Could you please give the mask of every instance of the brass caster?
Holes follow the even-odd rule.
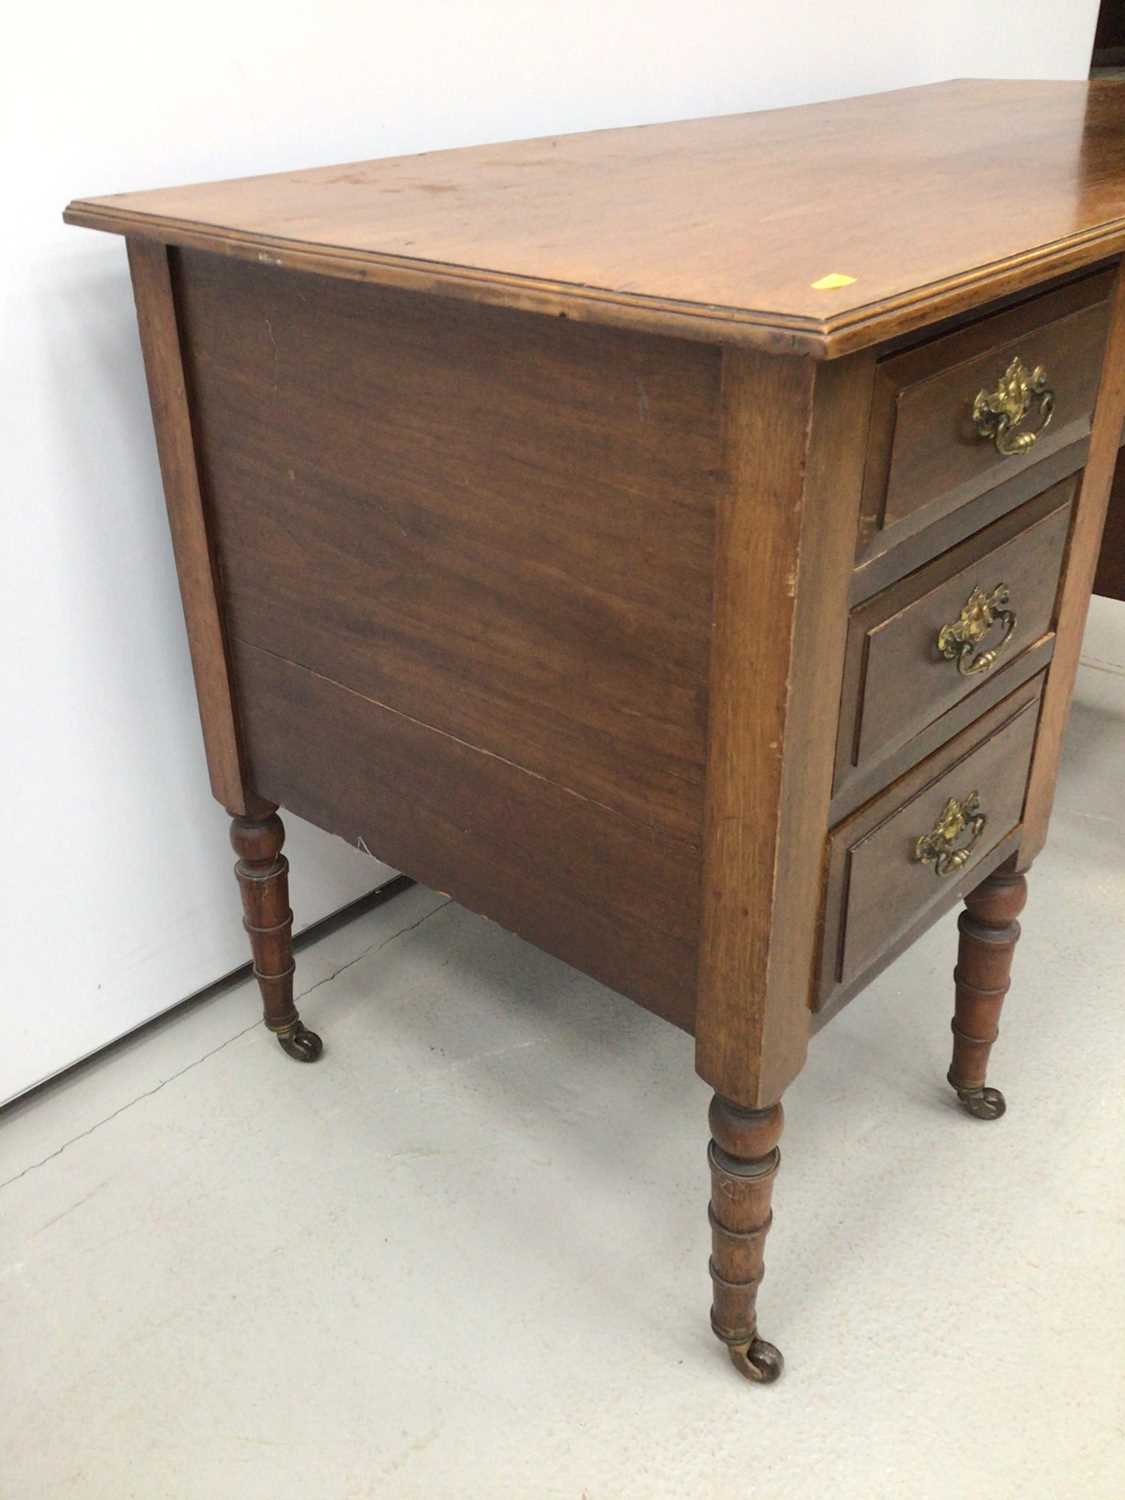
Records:
[[[768,1384],[776,1381],[783,1372],[784,1362],[782,1354],[772,1343],[755,1337],[750,1343],[727,1344],[729,1356],[736,1369],[745,1378],[756,1383]]]
[[[279,1044],[288,1056],[303,1062],[314,1062],[322,1055],[323,1043],[319,1035],[310,1030],[302,1022],[298,1021],[292,1025],[275,1033]]]
[[[1001,1091],[993,1087],[985,1086],[974,1088],[960,1088],[950,1079],[950,1083],[956,1090],[960,1103],[967,1112],[975,1118],[983,1120],[994,1120],[999,1118],[1006,1112],[1006,1101]]]

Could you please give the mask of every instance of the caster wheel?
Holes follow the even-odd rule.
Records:
[[[772,1343],[755,1337],[749,1344],[728,1344],[728,1353],[733,1364],[743,1377],[753,1382],[767,1384],[776,1381],[783,1372],[784,1362],[782,1354]]]
[[[992,1087],[983,1087],[978,1089],[958,1090],[958,1097],[963,1108],[975,1118],[983,1120],[995,1120],[1002,1116],[1006,1109],[1006,1101],[1001,1091]]]
[[[323,1043],[319,1035],[307,1028],[299,1021],[292,1026],[283,1031],[276,1033],[278,1042],[287,1055],[299,1061],[306,1062],[316,1061],[321,1055],[323,1050]]]

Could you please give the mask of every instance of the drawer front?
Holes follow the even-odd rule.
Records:
[[[882,361],[876,373],[859,552],[861,560],[882,552],[1040,460],[1089,435],[1107,329],[1112,273],[1099,273]]]
[[[836,777],[836,791],[916,737],[930,724],[987,684],[992,702],[1016,685],[1028,652],[1052,633],[1060,573],[1079,476],[1073,476],[851,612]]]
[[[851,985],[931,909],[941,909],[953,882],[987,857],[1020,823],[1035,734],[1042,680],[1029,683],[840,827],[830,837],[828,896],[820,991],[822,1000],[835,985]]]

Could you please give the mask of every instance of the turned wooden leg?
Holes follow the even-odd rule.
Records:
[[[315,1061],[322,1053],[322,1039],[303,1025],[293,1002],[292,914],[288,895],[288,861],[282,853],[284,827],[275,810],[260,818],[233,817],[231,827],[231,843],[239,858],[234,868],[241,890],[245,926],[250,938],[254,968],[262,997],[264,1022],[288,1055],[304,1062]]]
[[[712,1228],[711,1276],[713,1284],[712,1329],[727,1346],[732,1362],[744,1377],[763,1384],[776,1380],[783,1370],[783,1359],[777,1347],[757,1337],[756,1292],[764,1274],[764,1243],[772,1220],[771,1195],[780,1159],[778,1144],[784,1120],[780,1103],[761,1110],[745,1110],[715,1094],[708,1114],[712,1137],[709,1149],[712,1190],[709,1216]]]
[[[1026,903],[1027,887],[1025,876],[1002,868],[988,877],[964,899],[966,908],[959,917],[960,940],[955,978],[956,990],[953,1056],[948,1078],[968,1112],[978,1119],[996,1119],[1005,1112],[1006,1103],[1000,1090],[985,1085],[990,1050],[998,1034],[999,1015],[1009,986],[1012,957],[1021,930],[1017,918]]]

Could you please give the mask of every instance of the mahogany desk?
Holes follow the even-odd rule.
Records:
[[[713,1328],[745,1376],[772,1381],[782,1357],[758,1335],[755,1310],[786,1089],[815,1030],[962,896],[950,1083],[977,1119],[998,1118],[1005,1101],[985,1080],[1032,860],[1042,845],[1125,408],[1125,91],[1116,83],[960,82],[797,109],[559,137],[71,203],[67,221],[126,235],[212,786],[228,812],[266,1022],[291,1056],[311,1061],[322,1048],[295,1012],[281,805],[339,834],[565,959],[695,1035],[698,1073],[717,1091],[711,1110]]]

